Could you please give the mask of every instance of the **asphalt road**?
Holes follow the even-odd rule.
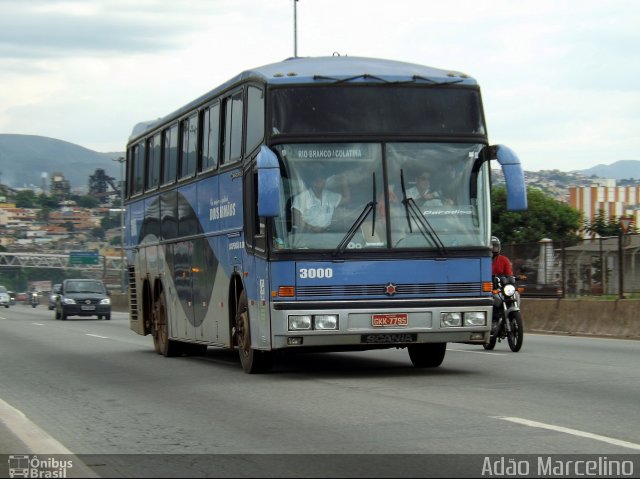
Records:
[[[444,475],[456,476],[458,457],[478,462],[483,455],[633,455],[637,475],[640,441],[640,341],[536,335],[526,335],[522,352],[512,353],[504,342],[490,352],[474,345],[450,344],[442,367],[422,370],[413,368],[405,350],[279,356],[271,375],[244,375],[236,353],[210,348],[205,357],[164,358],[155,354],[150,337],[141,337],[129,330],[127,313],[114,313],[111,321],[83,318],[55,321],[50,310],[19,305],[0,311],[0,407],[0,455],[24,453],[77,454],[99,475],[127,477],[166,477],[172,473],[186,475],[323,477],[327,476],[376,475],[412,477],[430,472],[423,459],[446,461],[450,469],[438,469]],[[198,459],[216,457],[216,465],[198,463]],[[467,468],[458,475],[470,475]]]

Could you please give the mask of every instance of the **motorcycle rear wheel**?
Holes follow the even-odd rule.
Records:
[[[514,352],[518,352],[522,348],[523,342],[523,324],[520,311],[514,311],[509,314],[509,319],[511,331],[508,334],[508,342],[510,349]]]

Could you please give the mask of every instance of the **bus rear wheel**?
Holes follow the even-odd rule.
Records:
[[[441,365],[444,359],[446,351],[446,343],[431,343],[429,344],[419,344],[408,346],[408,350],[409,356],[415,368],[422,368],[437,367]]]
[[[250,374],[270,372],[273,362],[272,352],[256,350],[251,347],[250,325],[248,305],[244,290],[239,297],[235,321],[235,337],[241,364],[245,372]]]
[[[169,339],[169,328],[167,311],[166,306],[166,299],[163,291],[153,305],[153,316],[152,320],[153,328],[152,332],[155,351],[160,354],[166,357],[175,356],[179,349],[177,344]]]

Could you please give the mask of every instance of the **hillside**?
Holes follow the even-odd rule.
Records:
[[[120,177],[120,164],[111,160],[125,154],[123,153],[101,153],[61,140],[45,137],[32,135],[0,134],[0,183],[13,187],[21,187],[25,185],[41,185],[42,177],[45,172],[49,179],[54,172],[61,172],[70,183],[72,189],[88,186],[88,178],[99,168],[104,169],[108,175],[116,178]]]
[[[104,169],[108,175],[116,178],[120,178],[120,165],[112,159],[124,156],[124,152],[101,153],[64,141],[46,137],[32,135],[0,134],[0,183],[14,188],[30,185],[41,186],[43,172],[49,177],[55,172],[61,172],[70,182],[72,189],[88,187],[88,178],[99,168]],[[568,186],[589,184],[592,176],[622,180],[632,178],[640,181],[640,161],[616,161],[610,165],[598,165],[589,169],[567,172],[556,170],[543,170],[536,172],[525,171],[528,185],[537,187],[560,200],[566,196]],[[496,182],[501,183],[501,174],[496,172]]]
[[[589,176],[595,175],[595,176],[603,178],[610,178],[619,180],[632,178],[640,181],[640,161],[628,160],[614,162],[610,165],[600,164],[591,168],[579,171],[579,173]]]

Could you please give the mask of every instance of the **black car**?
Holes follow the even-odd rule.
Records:
[[[70,316],[96,316],[100,319],[111,320],[111,305],[110,294],[102,281],[90,279],[68,279],[63,281],[56,299],[55,308],[55,320],[65,320]]]

